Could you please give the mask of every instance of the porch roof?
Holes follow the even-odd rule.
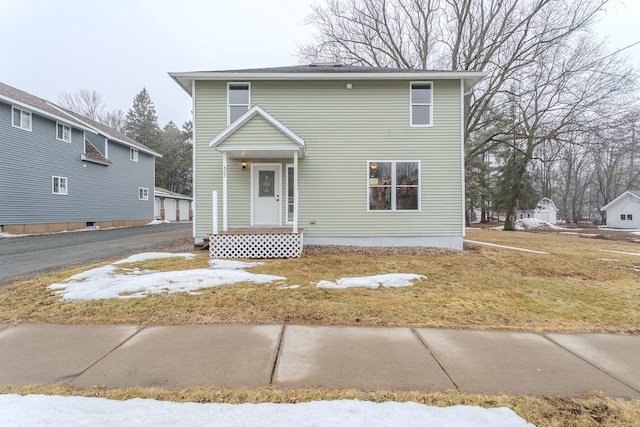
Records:
[[[283,158],[292,158],[296,153],[299,158],[306,157],[306,146],[304,140],[278,120],[259,106],[255,105],[210,141],[209,146],[220,152],[226,152],[230,158],[258,158],[262,159]]]

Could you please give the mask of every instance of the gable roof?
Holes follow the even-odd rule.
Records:
[[[627,190],[608,204],[601,208],[600,210],[605,211],[614,204],[616,203],[626,195],[628,194],[640,200],[640,190]]]
[[[279,156],[284,157],[283,152],[298,152],[300,157],[306,157],[306,146],[304,140],[294,132],[258,105],[254,105],[234,122],[217,135],[210,141],[209,146],[215,148],[219,151],[233,151],[236,155],[243,151],[249,152],[253,150],[279,152],[273,154]],[[251,147],[249,142],[246,147],[237,147],[226,149],[220,146],[223,142],[250,121],[256,114],[264,119],[276,129],[293,142],[292,148],[278,147]],[[238,157],[245,157],[243,154]]]
[[[165,197],[186,200],[191,201],[194,199],[190,196],[189,196],[178,193],[159,187],[155,186],[154,189],[155,196]]]
[[[232,80],[236,79],[255,80],[385,80],[389,79],[394,80],[428,79],[432,80],[447,79],[463,79],[465,86],[465,90],[468,90],[489,73],[474,71],[435,70],[426,70],[399,68],[361,66],[337,64],[309,64],[292,66],[228,70],[180,72],[170,72],[169,75],[188,93],[192,95],[192,82],[196,80]]]
[[[131,146],[156,157],[162,157],[159,153],[110,127],[97,122],[89,118],[76,113],[43,99],[13,87],[0,82],[0,100],[4,101],[15,106],[22,107],[35,113],[49,118],[95,134],[101,134],[114,141],[124,145]]]

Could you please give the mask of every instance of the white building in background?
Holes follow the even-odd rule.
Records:
[[[548,198],[543,198],[536,205],[535,209],[523,210],[516,210],[516,220],[521,219],[533,218],[553,224],[555,224],[557,220],[557,213],[558,209],[552,200]]]
[[[608,227],[619,228],[640,228],[640,190],[629,190],[619,196],[600,210],[607,212],[606,213],[606,224]]]

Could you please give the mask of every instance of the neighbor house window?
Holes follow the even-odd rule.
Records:
[[[632,221],[633,219],[632,214],[627,214],[627,220]]]
[[[32,113],[28,112],[12,106],[12,126],[20,128],[31,132],[32,126]]]
[[[234,122],[248,110],[250,105],[250,83],[228,83],[228,90],[227,102],[228,106],[228,125]]]
[[[147,200],[149,199],[148,192],[148,188],[144,188],[140,187],[139,190],[139,200]]]
[[[130,148],[130,159],[131,161],[138,162],[138,150],[133,148]]]
[[[56,136],[58,140],[61,140],[67,142],[71,142],[71,127],[63,124],[61,123],[57,123],[56,130]]]
[[[368,161],[368,178],[367,182],[368,194],[368,211],[418,211],[420,207],[420,161]]]
[[[432,82],[410,82],[410,125],[415,127],[432,125]]]
[[[621,214],[620,217],[620,219],[624,221],[625,219],[626,221],[626,216],[625,214]]]
[[[52,179],[52,192],[53,194],[62,195],[67,195],[68,193],[67,183],[67,179],[68,178],[64,177],[53,176]]]

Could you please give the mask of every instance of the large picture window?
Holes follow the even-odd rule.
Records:
[[[368,179],[367,183],[368,193],[368,211],[420,211],[420,161],[368,161]]]
[[[410,82],[410,125],[413,127],[418,127],[431,126],[432,124],[432,82]]]
[[[228,103],[228,125],[233,123],[247,111],[249,110],[250,104],[250,83],[228,83],[228,93],[227,97]]]

